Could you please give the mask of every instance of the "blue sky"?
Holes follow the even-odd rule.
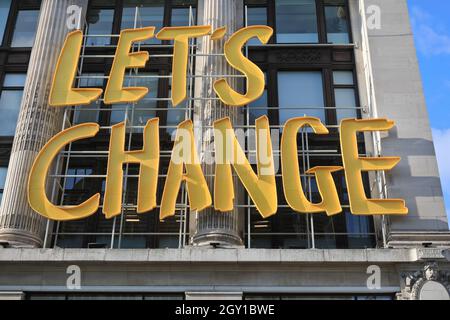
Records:
[[[450,17],[450,0],[408,0],[410,15],[424,88],[433,134],[446,204],[447,212],[450,218]]]

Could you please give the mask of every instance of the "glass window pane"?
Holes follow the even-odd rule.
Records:
[[[325,6],[325,14],[327,33],[327,39],[329,43],[335,43],[346,44],[350,42],[348,27],[347,14],[345,6]]]
[[[81,87],[102,88],[104,84],[104,74],[102,73],[83,73],[79,80],[79,86]]]
[[[170,100],[168,103],[167,119],[166,124],[168,126],[172,126],[171,128],[167,128],[166,130],[169,135],[172,135],[175,131],[178,124],[185,120],[186,116],[186,111],[187,105],[186,103],[182,103],[178,105],[178,106],[174,108]],[[171,90],[169,90],[169,97],[171,97]]]
[[[0,45],[2,42],[6,25],[9,14],[11,4],[11,0],[2,0],[4,1],[0,1]]]
[[[267,8],[263,7],[251,7],[247,8],[247,24],[248,26],[255,25],[267,25]],[[249,46],[250,45],[261,45],[261,43],[258,39],[254,38],[253,38],[248,41]]]
[[[276,21],[277,43],[318,43],[317,21],[315,0],[276,0]]]
[[[39,10],[22,10],[18,12],[11,45],[13,47],[32,47],[34,43],[37,26],[39,14]]]
[[[152,26],[156,27],[155,34],[163,27],[164,11],[164,1],[158,0],[125,0],[122,14],[122,18],[121,29],[125,29],[129,28],[140,27]],[[157,44],[162,42],[155,38],[153,38],[143,42],[145,44]],[[138,7],[138,14],[136,17],[136,7]]]
[[[157,73],[140,73],[137,77],[135,75],[131,76],[126,76],[124,82],[124,87],[132,87],[136,86],[141,87],[147,87],[149,90],[148,94],[142,99],[134,105],[134,108],[130,106],[129,109],[128,118],[133,120],[133,126],[144,126],[148,120],[155,117],[156,115],[157,102],[156,100],[158,92],[158,82]],[[124,107],[127,105],[114,105],[111,107],[119,109],[111,111],[111,118],[110,120],[111,124],[124,121],[125,117]],[[151,76],[149,77],[143,77],[141,76]],[[154,110],[147,110],[152,109]]]
[[[0,111],[1,115],[0,122],[0,136],[14,136],[22,99],[23,91],[19,90],[3,90],[0,97]]]
[[[127,104],[115,104],[113,105],[112,106],[112,110],[110,116],[110,123],[111,125],[119,123],[124,121],[125,119],[125,111],[126,109],[130,109]]]
[[[268,115],[268,109],[267,111],[268,103],[267,90],[265,90],[262,96],[257,100],[253,102],[249,105],[249,123],[250,125],[254,125],[256,119],[264,115]]]
[[[6,167],[0,167],[0,189],[3,190],[5,185],[6,177],[8,168]]]
[[[24,87],[25,85],[26,78],[26,74],[6,74],[4,80],[4,87]]]
[[[247,10],[247,24],[248,26],[255,25],[267,25],[267,8],[263,7],[248,7]]]
[[[148,120],[156,116],[156,110],[143,110],[146,109],[153,109],[157,108],[157,103],[156,99],[158,95],[158,78],[154,77],[149,78],[140,78],[132,80],[133,86],[139,86],[146,87],[150,90],[147,95],[135,105],[133,117],[133,126],[145,126]],[[143,73],[139,75],[148,76],[157,76],[157,73]]]
[[[322,73],[319,71],[307,71],[303,72],[278,72],[278,79],[279,113],[279,118],[280,124],[284,124],[289,119],[295,117],[300,117],[306,115],[320,118],[323,123],[325,123],[325,115],[323,89]]]
[[[98,122],[101,105],[99,101],[95,101],[90,104],[85,106],[76,107],[74,113],[74,118],[73,120],[74,124],[77,124],[89,122]],[[104,74],[100,73],[91,73],[87,74],[82,74],[82,78],[79,79],[79,87],[103,88],[104,80]]]
[[[96,101],[88,105],[77,107],[75,109],[74,114],[74,118],[73,123],[76,124],[92,122],[97,123],[99,119],[98,118],[100,106],[100,103]]]
[[[88,13],[87,17],[88,29],[88,35],[109,35],[112,33],[112,29],[114,16],[114,10],[110,9],[91,9]],[[111,38],[102,36],[103,37],[88,37],[86,41],[87,45],[92,46],[100,46],[109,45],[111,42]]]
[[[192,7],[192,12],[193,18],[192,16],[193,21],[189,24],[190,13],[190,9],[188,8],[173,8],[172,11],[171,22],[171,26],[184,26],[195,25],[196,23],[196,9]]]
[[[354,84],[353,77],[353,72],[351,71],[334,71],[333,74],[334,85],[352,85]]]
[[[349,118],[357,118],[356,102],[354,89],[335,89],[335,100],[337,111],[336,109],[338,124],[342,119]]]

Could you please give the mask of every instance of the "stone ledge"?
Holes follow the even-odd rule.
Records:
[[[440,249],[432,248],[388,249],[363,249],[359,250],[341,249],[316,249],[294,250],[270,249],[212,249],[196,248],[174,249],[43,249],[30,249],[26,248],[12,249],[0,249],[0,263],[29,262],[89,262],[93,263],[122,262],[147,263],[145,262],[160,263],[256,263],[262,262],[267,263],[305,263],[309,264],[326,262],[333,263],[370,263],[415,262],[424,259],[445,259],[444,252],[445,248]]]
[[[422,248],[426,244],[430,245],[436,249],[433,250],[442,249],[450,249],[450,231],[392,231],[388,237],[388,246],[394,248]]]

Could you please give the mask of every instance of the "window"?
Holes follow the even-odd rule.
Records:
[[[19,113],[22,100],[23,92],[23,88],[25,84],[26,74],[6,74],[5,77],[0,97],[0,111],[2,115],[0,122],[0,136],[14,136],[15,131]]]
[[[196,24],[196,9],[194,8],[193,7],[191,12],[189,8],[173,8],[171,12],[171,21],[170,25],[173,26],[191,26]],[[195,42],[196,42],[196,38],[190,40],[190,43]],[[172,40],[168,43],[173,44],[173,40]],[[191,18],[191,13],[192,11],[192,16]]]
[[[0,203],[3,195],[3,193],[6,180],[7,172],[8,168],[6,167],[0,167]]]
[[[347,11],[344,0],[326,0],[324,8],[325,12],[326,27],[327,35],[327,41],[330,43],[335,43],[346,44],[350,42],[349,33],[348,20],[347,15]]]
[[[124,29],[137,27],[152,26],[156,27],[155,34],[163,27],[164,17],[164,0],[125,0],[123,9],[122,18],[121,29]],[[155,38],[153,38],[142,42],[145,44],[157,44],[161,42],[161,41]],[[138,9],[136,12],[136,7]]]
[[[315,43],[319,42],[316,8],[315,0],[276,0],[275,4],[276,8],[276,34],[278,43]]]
[[[166,130],[169,135],[171,135],[175,132],[177,127],[181,122],[185,120],[186,116],[186,108],[188,107],[186,103],[182,103],[177,106],[174,108],[171,101],[168,101],[167,119],[166,124],[168,127]],[[169,98],[171,95],[171,90],[169,90]]]
[[[281,125],[284,125],[287,120],[291,118],[304,116],[305,115],[320,118],[323,123],[326,123],[325,118],[324,99],[322,73],[319,71],[302,71],[296,72],[288,71],[278,72],[278,84],[279,114],[279,121]]]
[[[32,47],[34,43],[37,27],[39,14],[39,10],[20,10],[17,16],[12,40],[11,45],[13,47]]]
[[[114,13],[114,9],[90,9],[87,15],[88,35],[86,42],[88,46],[103,46],[111,44],[111,38],[104,35],[110,35],[112,32]]]
[[[192,17],[190,17],[190,9],[188,8],[174,8],[172,9],[171,22],[171,26],[184,26],[195,25],[196,23],[196,9],[192,7]],[[189,19],[192,18],[191,23],[190,23]]]
[[[98,100],[88,105],[75,108],[73,122],[75,124],[90,122],[99,122],[100,101]],[[100,73],[90,73],[88,74],[83,74],[79,80],[79,87],[96,88],[102,88],[104,83],[104,74]]]
[[[66,178],[65,186],[65,190],[68,192],[72,191],[75,192],[75,191],[84,192],[87,190],[87,185],[86,176],[91,175],[92,173],[92,169],[88,168],[70,168],[67,173],[70,177]],[[76,204],[79,199],[77,199],[71,203],[65,202],[66,205],[72,204]],[[71,202],[73,201],[68,201]]]
[[[247,10],[247,24],[248,26],[255,25],[267,25],[267,8],[265,7],[248,7]]]
[[[264,90],[264,92],[262,96],[257,100],[253,102],[249,105],[249,124],[254,126],[255,120],[264,115],[268,116],[268,101],[267,90]]]
[[[90,167],[78,167],[77,165],[69,164],[65,179],[60,183],[64,183],[64,194],[62,198],[62,205],[77,205],[88,199],[97,191],[98,179],[90,177],[92,175],[97,173]],[[78,248],[87,247],[89,242],[95,242],[95,238],[82,235],[81,233],[89,231],[88,226],[93,219],[98,219],[99,215],[95,214],[88,219],[62,222],[55,225],[56,230],[59,234],[55,241],[56,247],[67,248]]]
[[[246,10],[245,16],[247,25],[269,25],[273,27],[276,32],[272,40],[281,43],[320,43],[343,44],[348,44],[351,42],[350,33],[350,27],[347,0],[274,0],[270,1],[260,0],[245,0]],[[255,39],[249,42],[250,45],[259,44]]]
[[[148,94],[131,108],[128,108],[128,118],[134,126],[145,126],[148,120],[156,116],[157,103],[156,99],[158,95],[158,73],[139,73],[139,75],[125,76],[124,82],[126,87],[134,86],[143,87],[147,87],[149,90]],[[125,105],[112,105],[113,110],[111,114],[111,124],[118,123],[125,120]],[[115,107],[118,110],[114,110]]]
[[[255,25],[267,25],[267,8],[265,7],[248,7],[247,10],[247,24],[248,26]],[[262,43],[257,39],[253,38],[248,41],[248,45],[259,45]]]
[[[0,45],[1,45],[3,38],[10,10],[11,4],[11,0],[2,0],[4,1],[0,1]]]
[[[357,118],[358,115],[357,110],[356,96],[355,92],[353,76],[353,71],[333,71],[334,94],[335,98],[336,113],[338,124],[342,119],[349,118]]]

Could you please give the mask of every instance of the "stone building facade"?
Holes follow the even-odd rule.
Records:
[[[0,299],[74,299],[78,298],[193,299],[450,299],[450,235],[430,128],[410,24],[406,0],[117,0],[113,1],[89,0],[5,0],[0,8],[1,21],[0,76],[1,87],[0,106],[5,114],[0,130],[0,172],[3,179],[0,223]],[[66,222],[48,221],[29,208],[26,192],[29,172],[38,152],[51,137],[60,131],[79,123],[95,122],[100,124],[100,133],[94,140],[72,144],[59,155],[49,175],[47,193],[53,202],[63,205],[77,204],[95,193],[104,191],[109,135],[112,125],[125,120],[128,149],[135,149],[142,144],[142,129],[147,119],[160,117],[161,168],[161,194],[173,143],[171,138],[179,121],[193,120],[200,160],[205,159],[213,142],[210,129],[215,120],[229,116],[235,129],[252,130],[255,118],[266,114],[270,121],[275,155],[279,162],[279,144],[282,125],[291,117],[309,115],[320,118],[331,133],[320,140],[305,129],[299,133],[299,161],[302,172],[317,165],[341,165],[338,132],[339,120],[346,118],[386,118],[395,121],[396,127],[387,133],[364,134],[358,138],[360,153],[366,156],[401,156],[401,162],[391,171],[363,174],[366,193],[373,198],[404,198],[410,214],[403,216],[353,216],[349,210],[347,189],[343,175],[336,175],[335,181],[344,210],[340,215],[328,217],[324,214],[300,214],[292,212],[280,193],[279,213],[268,219],[261,218],[239,181],[235,179],[235,210],[223,214],[210,209],[200,212],[189,210],[186,189],[182,187],[173,218],[160,221],[158,209],[140,216],[136,213],[137,167],[126,164],[122,214],[109,221],[99,212],[85,220]],[[125,105],[105,105],[102,99],[85,107],[54,108],[47,105],[52,78],[66,34],[75,29],[83,29],[84,39],[76,85],[80,87],[105,87],[120,29],[153,26],[170,26],[211,25],[213,30],[227,25],[225,37],[217,42],[205,37],[190,41],[186,103],[173,109],[170,102],[172,42],[152,39],[135,46],[132,50],[147,50],[150,55],[149,65],[141,70],[130,70],[126,78],[128,85],[148,86],[150,92],[141,102]],[[231,108],[219,102],[212,88],[213,79],[226,77],[234,88],[244,88],[244,80],[226,62],[222,53],[225,40],[235,31],[248,25],[269,25],[275,33],[266,46],[251,40],[244,53],[264,71],[266,79],[265,94],[256,102],[241,108]],[[302,174],[302,183],[310,200],[319,200],[317,187],[312,176]],[[254,157],[255,143],[250,133],[241,144],[250,160]],[[203,163],[202,169],[212,189],[212,166]]]

